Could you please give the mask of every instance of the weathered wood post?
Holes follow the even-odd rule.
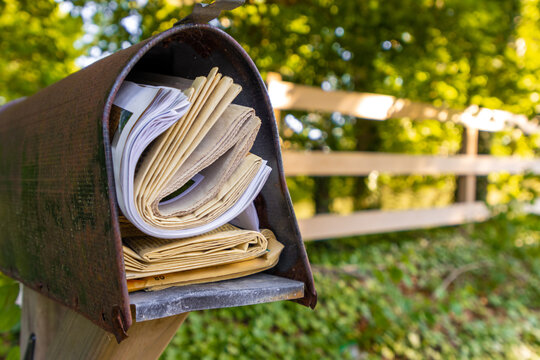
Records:
[[[266,80],[267,86],[270,93],[275,92],[274,96],[270,95],[273,102],[275,98],[279,98],[280,91],[279,87],[276,88],[282,80],[281,74],[273,72],[268,72]],[[279,130],[281,123],[281,113],[280,109],[274,107],[274,116]],[[283,92],[282,96],[287,96]]]
[[[457,190],[457,202],[474,203],[476,200],[476,175],[464,175],[458,177]],[[474,158],[478,155],[478,129],[465,125],[462,140],[462,146],[461,153],[465,154],[469,157]]]
[[[33,359],[79,359],[83,360],[98,359],[155,359],[159,357],[189,313],[143,322],[134,322],[133,326],[127,331],[128,337],[125,341],[118,343],[113,335],[107,332],[76,312],[26,287],[24,291],[21,325],[21,360],[27,354],[33,352]],[[36,343],[28,342],[32,333],[35,337]],[[27,347],[34,346],[33,350]]]

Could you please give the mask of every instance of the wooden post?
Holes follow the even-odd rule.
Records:
[[[187,313],[160,319],[136,323],[135,319],[128,333],[128,338],[119,344],[113,335],[103,330],[81,315],[62,305],[51,300],[27,287],[24,287],[20,338],[21,358],[24,358],[30,335],[35,334],[34,360],[49,359],[157,359],[166,347],[187,316]]]
[[[476,175],[467,175],[458,177],[458,183],[457,202],[466,202],[470,203],[475,202],[476,198]],[[471,157],[476,157],[478,152],[478,129],[469,127],[465,127],[465,133],[463,137],[461,153],[463,153]]]
[[[268,89],[270,90],[272,81],[273,82],[281,82],[282,78],[281,74],[273,72],[269,72],[268,71],[266,80]],[[281,117],[281,113],[279,109],[274,108],[274,114],[276,122],[278,128],[278,132],[280,129]]]

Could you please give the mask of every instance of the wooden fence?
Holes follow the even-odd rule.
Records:
[[[338,112],[368,120],[382,120],[405,117],[415,120],[435,119],[441,121],[453,121],[465,126],[462,154],[451,156],[414,155],[367,152],[324,152],[318,151],[302,152],[284,151],[283,156],[286,176],[308,175],[313,176],[365,176],[374,171],[394,175],[433,175],[452,174],[459,175],[457,203],[441,208],[393,211],[375,210],[359,211],[348,215],[318,214],[310,218],[298,220],[305,241],[356,235],[368,234],[453,225],[487,220],[490,214],[485,204],[475,200],[476,188],[476,177],[498,172],[517,174],[528,172],[540,175],[540,158],[528,159],[517,157],[498,157],[477,154],[478,131],[499,131],[510,126],[518,126],[526,135],[540,132],[537,119],[530,121],[526,116],[514,114],[505,111],[480,108],[472,106],[464,110],[443,108],[386,95],[337,91],[329,91],[282,81],[279,74],[270,73],[267,78],[269,93],[278,120],[281,110],[297,110],[327,112]],[[540,212],[540,204],[529,206],[527,210],[534,213]]]

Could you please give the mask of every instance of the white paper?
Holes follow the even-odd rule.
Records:
[[[115,181],[119,207],[126,218],[141,231],[154,237],[170,239],[195,236],[205,233],[225,224],[238,217],[249,207],[264,185],[271,171],[264,160],[255,177],[246,190],[240,197],[236,203],[216,219],[202,226],[180,230],[168,229],[155,226],[145,221],[136,208],[134,195],[134,181],[137,164],[144,151],[157,137],[163,133],[183,116],[187,112],[189,105],[187,98],[180,90],[161,86],[140,85],[126,81],[122,86],[114,103],[121,108],[133,113],[123,127],[117,131],[113,140],[112,149]],[[258,218],[253,218],[253,208],[240,217],[240,222],[247,228],[258,228]]]
[[[246,209],[229,223],[233,225],[243,229],[248,230],[260,231],[260,227],[259,220],[256,208],[254,203],[250,203]]]

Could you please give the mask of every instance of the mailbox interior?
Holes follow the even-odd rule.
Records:
[[[171,29],[173,33],[151,47],[134,66],[130,73],[147,72],[176,76],[192,79],[206,75],[212,68],[217,66],[222,74],[230,77],[243,88],[234,103],[254,108],[262,123],[261,128],[251,151],[266,160],[273,171],[255,203],[262,228],[269,228],[276,234],[277,238],[285,247],[276,266],[262,274],[257,274],[243,278],[205,284],[184,286],[153,293],[136,292],[129,295],[136,321],[148,320],[194,310],[236,306],[291,299],[313,307],[317,301],[308,260],[299,232],[283,173],[277,128],[273,113],[264,84],[255,66],[249,57],[235,41],[222,31],[207,25],[193,25],[187,27],[186,31]]]

